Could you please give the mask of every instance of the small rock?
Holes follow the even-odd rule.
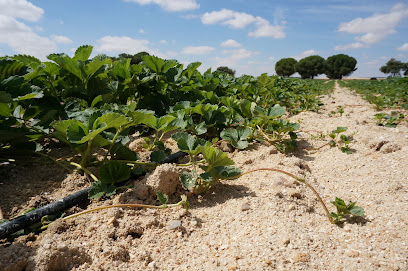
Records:
[[[282,240],[282,244],[286,246],[290,243],[290,239],[288,237],[287,239],[284,239]]]
[[[351,257],[357,257],[359,256],[359,252],[349,249],[345,251],[346,256]]]
[[[293,260],[295,263],[304,262],[309,262],[310,260],[310,255],[306,253],[302,252],[297,253],[294,257]]]
[[[293,205],[288,205],[287,209],[290,211],[292,211],[296,209],[297,208]]]
[[[229,247],[228,244],[223,244],[225,245],[221,245],[219,248],[219,250],[224,250],[228,248]]]
[[[233,147],[227,142],[224,141],[220,143],[220,149],[224,152],[231,152],[229,153],[233,152]]]
[[[174,230],[180,228],[182,223],[181,222],[180,220],[174,220],[170,222],[169,227],[170,230]]]
[[[302,194],[299,193],[296,189],[292,188],[291,188],[287,190],[288,195],[291,197],[299,199],[303,198]]]
[[[244,211],[246,211],[250,209],[250,206],[248,204],[244,203],[241,205],[241,210]]]
[[[145,200],[148,197],[149,193],[148,187],[144,184],[139,181],[135,181],[133,190],[136,197],[141,200]]]
[[[153,261],[149,263],[148,266],[150,268],[155,269],[156,267],[156,263],[157,262]]]

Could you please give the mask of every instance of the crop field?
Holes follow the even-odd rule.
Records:
[[[72,57],[64,54],[50,54],[46,63],[27,55],[0,58],[0,256],[0,270],[58,270],[62,266],[69,270],[406,270],[408,266],[408,217],[405,211],[408,197],[408,77],[377,81],[307,80],[266,75],[236,77],[217,71],[199,72],[200,62],[184,65],[175,60],[167,60],[148,55],[137,65],[126,58],[115,60],[101,54],[91,58],[93,46],[80,46]]]

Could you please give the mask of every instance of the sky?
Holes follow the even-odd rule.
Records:
[[[0,0],[0,56],[20,54],[32,55],[46,62],[46,56],[52,53],[65,53],[71,56],[80,45],[94,45],[93,55],[102,54],[116,56],[121,53],[135,54],[142,51],[167,59],[177,59],[180,63],[203,62],[199,70],[215,69],[220,66],[227,66],[235,70],[237,75],[247,74],[257,76],[263,73],[275,74],[274,66],[277,61],[283,58],[293,57],[298,60],[311,55],[319,55],[325,58],[338,54],[346,54],[357,59],[357,71],[353,73],[352,77],[363,77],[386,76],[378,70],[392,57],[404,62],[408,62],[408,1],[380,0],[308,0],[172,0]]]

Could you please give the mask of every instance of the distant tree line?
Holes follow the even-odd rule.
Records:
[[[297,72],[304,79],[312,79],[317,76],[321,74],[325,74],[328,78],[333,79],[342,79],[343,76],[348,76],[358,69],[356,67],[357,62],[355,58],[342,54],[330,56],[326,61],[323,57],[316,55],[309,56],[297,61],[293,58],[285,58],[278,61],[275,66],[275,71],[278,75],[288,77],[292,75]]]
[[[405,72],[403,73],[406,77],[408,74],[408,63],[404,63],[400,61],[395,59],[396,58],[391,58],[384,66],[380,67],[380,71],[386,74],[391,74],[392,77],[401,76],[401,72]]]

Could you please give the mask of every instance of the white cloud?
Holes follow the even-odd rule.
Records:
[[[240,48],[242,49],[228,50],[224,50],[223,52],[224,54],[228,54],[228,56],[222,57],[217,57],[215,58],[216,62],[216,66],[229,66],[233,67],[237,65],[240,60],[250,58],[254,56],[259,54],[259,52],[247,50],[248,49]]]
[[[151,52],[153,51],[147,46],[151,43],[147,40],[143,40],[133,39],[129,37],[125,36],[105,36],[98,40],[97,39],[97,44],[95,47],[95,51],[100,52],[122,53],[135,54],[142,51]]]
[[[201,16],[201,20],[203,24],[213,24],[220,23],[236,29],[239,28],[244,28],[249,25],[255,25],[255,30],[248,33],[249,36],[254,37],[270,37],[278,39],[285,37],[284,29],[284,25],[271,25],[269,21],[263,18],[258,16],[256,17],[250,14],[239,12],[234,11],[226,9],[223,9],[219,11],[206,12]]]
[[[260,17],[257,17],[257,23],[256,21],[257,29],[254,31],[249,33],[248,35],[254,37],[258,38],[259,37],[271,37],[276,39],[285,38],[284,27],[285,26],[277,25],[270,25],[269,21],[266,20]]]
[[[215,50],[215,48],[208,46],[187,46],[189,47],[184,47],[181,52],[181,54],[186,54],[201,55],[210,53]]]
[[[344,50],[351,49],[368,47],[373,44],[377,43],[385,38],[390,35],[396,33],[395,29],[401,20],[408,16],[408,7],[401,3],[399,3],[392,7],[389,13],[381,14],[377,14],[370,17],[364,18],[357,18],[349,22],[344,22],[339,25],[338,30],[340,32],[346,32],[352,34],[361,34],[354,39],[358,42],[351,44],[336,46],[335,50]]]
[[[134,2],[143,5],[152,4],[156,4],[158,5],[165,10],[174,12],[175,11],[181,11],[197,9],[201,6],[195,1],[197,0],[123,0],[126,2]]]
[[[44,10],[40,8],[25,0],[0,0],[0,15],[4,15],[10,17],[18,18],[29,21],[33,21],[33,22],[37,21],[41,18],[44,13]]]
[[[160,40],[160,43],[163,44],[167,44],[168,43],[167,40]]]
[[[232,18],[225,21],[222,24],[230,26],[232,28],[237,28],[237,29],[246,27],[248,25],[256,21],[256,18],[253,16],[252,15],[241,12],[242,13],[236,12],[234,12]]]
[[[293,58],[299,61],[300,60],[306,57],[318,54],[318,51],[312,50],[309,50],[305,51],[297,55],[293,56],[290,56]]]
[[[221,43],[221,47],[225,47],[234,48],[241,47],[242,45],[236,41],[231,39],[227,40]]]
[[[223,9],[219,11],[207,12],[202,15],[201,20],[203,24],[214,24],[225,20],[233,17],[234,16],[234,12],[231,10],[225,9]]]
[[[404,43],[401,47],[397,48],[397,50],[404,51],[408,51],[408,43]]]
[[[53,40],[57,43],[66,44],[71,44],[73,41],[69,38],[65,36],[52,35],[51,38]]]
[[[142,29],[139,29],[139,33],[144,34],[146,33],[144,29],[140,28]]]
[[[339,51],[337,50],[345,51],[343,50],[353,49],[364,48],[368,47],[367,45],[360,42],[356,42],[354,43],[343,45],[339,45],[334,48],[334,50]]]
[[[56,42],[46,37],[39,36],[29,27],[23,23],[18,21],[14,18],[10,16],[0,15],[0,44],[3,43],[8,45],[14,51],[19,54],[25,54],[32,55],[45,61],[47,55],[56,51],[57,47]]]

